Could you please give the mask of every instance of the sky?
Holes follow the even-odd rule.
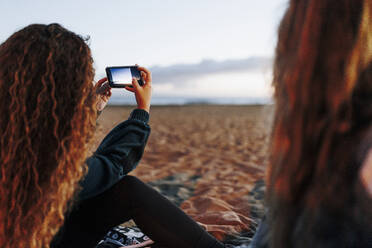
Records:
[[[271,65],[274,53],[278,25],[287,6],[287,0],[138,0],[134,1],[122,0],[66,0],[62,1],[48,0],[0,0],[1,13],[0,20],[0,42],[4,41],[14,32],[32,23],[59,23],[68,29],[85,37],[90,37],[89,43],[95,63],[96,81],[105,75],[105,67],[137,64],[149,68],[153,75],[154,98],[216,98],[241,99],[271,98]],[[121,90],[115,90],[113,99],[130,99],[129,93],[125,93]]]

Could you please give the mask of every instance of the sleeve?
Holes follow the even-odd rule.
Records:
[[[94,154],[86,160],[88,168],[88,172],[87,174],[80,183],[82,189],[79,195],[79,199],[82,200],[93,197],[105,191],[120,180],[137,166],[143,154],[150,132],[150,126],[148,125],[149,115],[145,110],[135,109],[131,114],[128,120],[123,122],[114,128],[103,140]]]

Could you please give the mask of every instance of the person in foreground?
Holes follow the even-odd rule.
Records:
[[[96,90],[105,80],[100,80],[97,87],[93,85],[94,73],[90,49],[82,38],[57,24],[45,25],[33,24],[15,33],[0,45],[0,109],[1,113],[0,126],[0,248],[27,247],[53,247],[94,247],[110,228],[133,218],[136,223],[155,243],[154,247],[223,247],[223,245],[205,231],[200,226],[164,197],[135,177],[125,175],[136,167],[143,153],[150,131],[148,123],[151,93],[151,73],[144,68],[138,67],[146,83],[141,87],[135,79],[132,88],[126,87],[135,94],[138,106],[131,114],[128,120],[115,127],[104,139],[94,154],[87,159],[87,151],[91,143],[97,116],[97,110],[102,110],[110,94],[109,91],[97,98]]]
[[[372,247],[372,13],[372,0],[341,0],[337,1],[321,0],[291,0],[288,8],[279,28],[279,36],[276,52],[273,81],[276,112],[273,125],[270,162],[267,186],[267,201],[268,213],[254,239],[252,247],[299,248],[310,248],[353,247],[357,248]]]

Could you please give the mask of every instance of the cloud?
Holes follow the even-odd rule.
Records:
[[[272,62],[272,58],[262,57],[251,57],[244,59],[226,60],[222,61],[208,60],[204,60],[197,64],[178,64],[164,67],[156,66],[150,68],[153,78],[153,83],[158,84],[174,84],[181,83],[183,84],[192,82],[194,79],[213,74],[223,73],[238,72],[255,72],[265,70],[271,66]]]

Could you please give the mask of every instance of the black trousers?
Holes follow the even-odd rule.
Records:
[[[189,217],[185,213],[159,193],[135,177],[131,176],[125,176],[121,181],[105,192],[93,198],[77,203],[71,212],[66,216],[64,225],[54,239],[51,245],[52,248],[73,248],[77,247],[82,248],[93,248],[111,228],[129,220],[133,219],[137,226],[157,244],[152,247],[193,248],[219,248],[224,246]]]

